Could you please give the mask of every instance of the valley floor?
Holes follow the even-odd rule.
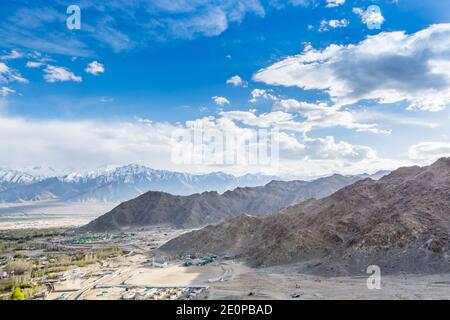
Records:
[[[158,228],[115,235],[82,236],[44,233],[42,237],[32,237],[23,244],[29,249],[15,252],[8,252],[9,248],[14,248],[15,242],[6,242],[4,257],[20,253],[21,259],[28,259],[34,262],[34,268],[38,267],[41,273],[34,271],[33,276],[26,281],[41,288],[43,295],[36,295],[37,299],[56,300],[117,300],[121,299],[136,300],[181,299],[287,299],[304,300],[349,299],[353,300],[364,299],[450,299],[450,275],[419,275],[381,276],[381,290],[368,290],[366,283],[369,275],[363,274],[356,277],[323,277],[296,273],[296,266],[259,269],[250,268],[242,263],[225,257],[194,257],[183,259],[159,255],[158,247],[169,240],[187,231]],[[80,257],[88,257],[97,251],[96,260],[80,260]],[[65,261],[65,267],[59,269],[50,264]],[[168,264],[160,268],[154,265],[160,260]],[[4,266],[0,266],[0,271],[7,270],[7,261]],[[102,252],[110,252],[118,254],[101,255]],[[8,297],[10,293],[4,291],[4,297]]]
[[[118,203],[77,203],[53,201],[32,201],[34,202],[10,203],[4,204],[0,203],[0,230],[25,229],[31,228],[35,229],[69,227],[77,227],[85,224],[116,207]]]
[[[195,299],[263,300],[267,299],[298,300],[330,300],[339,299],[362,300],[407,300],[411,299],[442,300],[450,300],[450,275],[418,276],[420,275],[388,276],[382,277],[382,286],[380,290],[369,290],[366,285],[367,277],[341,277],[331,278],[300,274],[296,274],[293,270],[285,269],[282,273],[269,269],[256,269],[250,268],[238,262],[230,261],[215,262],[211,265],[186,267],[182,266],[182,261],[170,261],[167,268],[153,268],[146,255],[137,254],[129,257],[122,257],[109,262],[107,266],[94,265],[80,270],[83,274],[92,274],[83,281],[80,291],[68,292],[67,299],[110,300],[124,299],[127,294],[136,294],[136,298],[148,299],[143,293],[150,288],[159,288],[159,291],[165,293],[169,290],[180,290],[191,287],[198,288],[209,287],[206,291]],[[59,291],[49,295],[47,299],[59,299],[63,292]],[[150,299],[174,299],[173,297],[161,295]]]
[[[268,269],[251,269],[238,264],[231,266],[234,274],[230,281],[211,285],[209,299],[271,299],[328,300],[340,299],[359,300],[394,300],[425,299],[450,300],[450,275],[421,276],[417,275],[393,276],[382,276],[380,290],[369,290],[366,284],[367,276],[355,277],[341,277],[331,278],[300,274],[296,274],[294,270],[287,268],[281,273]]]

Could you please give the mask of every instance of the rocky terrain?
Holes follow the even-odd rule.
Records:
[[[95,220],[81,230],[90,231],[98,232],[118,230],[125,228],[155,225],[168,225],[181,228],[191,228],[219,222],[225,219],[245,214],[263,215],[273,213],[283,208],[303,201],[310,198],[321,198],[331,194],[341,188],[361,179],[363,176],[348,176],[335,175],[309,182],[303,181],[292,181],[288,182],[274,181],[264,186],[251,188],[240,188],[220,194],[216,192],[208,192],[186,196],[177,196],[160,192],[149,192],[133,200],[123,203],[108,213]]]
[[[210,226],[181,236],[169,242],[160,248],[164,252],[174,254],[212,254],[228,255],[244,259],[252,266],[272,266],[290,264],[295,265],[298,271],[310,273],[347,275],[364,273],[368,265],[378,265],[384,274],[405,272],[412,273],[439,273],[450,272],[450,158],[444,158],[427,167],[401,168],[377,181],[369,179],[359,181],[340,190],[328,197],[318,200],[310,200],[283,210],[276,214],[265,217],[259,217],[244,215],[214,226]]]

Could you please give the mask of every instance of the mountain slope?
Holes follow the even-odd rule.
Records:
[[[118,230],[123,228],[165,224],[177,227],[196,227],[212,223],[216,223],[228,218],[235,217],[245,213],[261,215],[273,213],[287,206],[298,203],[312,197],[320,198],[328,195],[343,187],[348,185],[360,179],[359,177],[350,177],[335,175],[330,177],[319,179],[311,182],[301,181],[292,181],[288,182],[274,181],[262,187],[246,188],[240,188],[220,194],[216,192],[209,192],[187,196],[176,196],[159,192],[149,192],[133,200],[123,203],[108,213],[100,217],[86,226],[82,231],[94,231],[98,232]]]
[[[35,177],[27,173],[15,170],[11,170],[0,168],[0,192],[9,189],[21,186],[26,186],[37,182],[43,179],[39,177]]]
[[[274,215],[263,217],[243,216],[181,236],[165,244],[160,250],[172,253],[206,253],[225,254],[244,258],[251,264],[257,266],[268,266],[297,263],[299,271],[330,274],[363,274],[369,265],[379,265],[384,274],[402,272],[427,273],[450,272],[450,158],[440,160],[428,167],[401,168],[377,181],[368,179],[357,182],[321,200],[311,200],[285,209]]]
[[[272,176],[256,175],[249,175],[238,177],[221,173],[214,173],[202,175],[194,175],[175,172],[155,170],[146,167],[135,165],[102,169],[84,174],[73,173],[62,177],[54,177],[33,181],[30,175],[30,182],[26,184],[4,185],[3,191],[0,189],[0,202],[34,201],[38,200],[57,199],[63,201],[90,202],[120,202],[134,198],[148,191],[160,191],[180,195],[185,195],[212,190],[223,192],[241,186],[255,186],[265,184],[276,178]]]

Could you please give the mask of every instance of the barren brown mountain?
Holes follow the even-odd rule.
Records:
[[[301,202],[310,198],[322,198],[331,194],[339,189],[366,177],[364,176],[350,176],[335,175],[309,182],[305,181],[274,181],[264,186],[249,188],[240,188],[220,194],[216,192],[208,192],[186,196],[177,196],[160,192],[149,192],[133,200],[123,203],[108,213],[100,217],[79,230],[90,231],[99,232],[119,230],[132,227],[141,227],[155,225],[167,225],[181,228],[190,227],[199,227],[218,222],[247,213],[257,215],[264,215],[276,212],[281,209]]]
[[[367,179],[352,184],[321,200],[310,200],[283,210],[276,214],[265,217],[243,216],[181,236],[165,244],[160,250],[174,254],[207,254],[212,253],[243,258],[252,266],[270,266],[288,264],[295,264],[299,271],[326,274],[363,274],[369,265],[379,265],[384,273],[433,273],[450,272],[450,158],[444,158],[427,167],[401,168],[377,181]]]

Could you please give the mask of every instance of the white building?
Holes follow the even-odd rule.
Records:
[[[168,263],[162,260],[157,260],[153,259],[152,264],[153,267],[158,268],[163,268],[167,267]]]

